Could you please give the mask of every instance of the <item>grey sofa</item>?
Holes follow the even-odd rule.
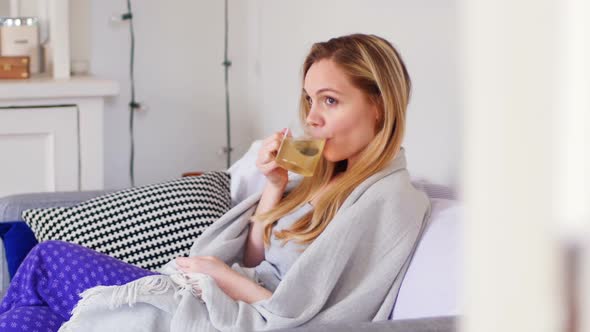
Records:
[[[414,181],[415,186],[426,193],[431,198],[432,210],[429,225],[419,245],[405,276],[390,321],[356,323],[339,322],[318,326],[303,326],[296,328],[279,330],[283,332],[342,331],[375,331],[448,332],[455,331],[461,312],[459,305],[460,291],[461,226],[462,204],[457,200],[453,191],[446,187],[422,181]],[[21,213],[25,209],[62,206],[72,206],[89,199],[112,191],[33,193],[0,197],[0,222],[22,220]],[[264,180],[255,167],[254,162],[260,143],[255,142],[246,154],[227,171],[231,174],[231,186],[232,204],[235,204],[263,186]],[[3,244],[0,244],[0,296],[9,284]]]
[[[348,323],[336,322],[331,324],[309,327],[304,326],[296,328],[279,330],[283,332],[303,332],[324,331],[345,332],[368,331],[377,332],[386,331],[399,332],[403,331],[420,332],[446,332],[457,331],[457,315],[448,315],[443,309],[442,316],[395,319],[387,321],[360,323]],[[81,202],[111,191],[90,191],[88,192],[72,192],[38,193],[15,195],[0,198],[0,222],[22,220],[21,215],[22,211],[32,208],[52,207],[61,206],[72,206]],[[8,285],[8,276],[3,249],[3,245],[0,244],[0,278],[3,294]],[[443,196],[448,195],[439,188],[437,192]],[[402,297],[404,288],[399,292]],[[414,311],[411,307],[405,311]],[[408,317],[407,312],[401,315]],[[419,312],[413,315],[420,315]]]

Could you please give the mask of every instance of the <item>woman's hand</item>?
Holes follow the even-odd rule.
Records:
[[[218,258],[213,256],[193,256],[191,257],[180,257],[176,258],[176,263],[179,269],[184,272],[188,273],[192,272],[197,273],[201,273],[206,274],[216,279],[221,275],[232,269],[228,265]]]
[[[288,171],[277,164],[275,158],[279,148],[286,129],[265,138],[259,151],[256,163],[257,168],[263,173],[269,182],[271,184],[275,187],[280,188],[286,186],[288,179]]]
[[[181,271],[188,273],[193,272],[206,274],[212,277],[220,289],[230,297],[236,301],[243,301],[250,304],[261,300],[270,298],[273,293],[253,281],[234,270],[218,258],[213,256],[194,256],[192,257],[180,257],[176,258],[176,263]]]

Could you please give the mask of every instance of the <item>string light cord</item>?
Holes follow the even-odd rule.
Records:
[[[135,158],[134,125],[134,115],[136,110],[140,109],[141,105],[136,101],[134,69],[135,51],[135,40],[133,20],[133,16],[131,0],[127,0],[127,6],[128,12],[120,16],[122,20],[129,21],[130,41],[130,71],[129,69],[130,79],[131,100],[129,103],[129,114],[130,148],[129,177],[130,176],[131,187],[135,186],[134,164]],[[228,32],[229,28],[228,5],[228,0],[224,0],[224,60],[222,64],[224,68],[225,102],[226,122],[226,141],[227,145],[224,149],[227,158],[225,163],[228,169],[231,165],[231,154],[233,150],[231,142],[231,126],[230,107],[229,84],[229,68],[232,64],[228,57]]]
[[[134,130],[134,115],[136,110],[140,109],[141,105],[136,101],[134,69],[135,51],[135,40],[133,20],[133,16],[131,0],[127,0],[127,13],[121,15],[121,20],[127,21],[129,22],[130,42],[130,61],[129,63],[130,67],[129,71],[130,79],[130,87],[131,99],[128,105],[129,107],[129,120],[130,142],[130,151],[129,172],[131,187],[135,187],[135,178],[134,169],[135,153]]]
[[[229,24],[228,11],[228,0],[225,0],[224,5],[224,60],[222,64],[224,67],[225,95],[226,126],[226,146],[224,149],[227,158],[226,160],[227,168],[231,167],[231,153],[233,149],[231,143],[230,109],[229,84],[229,68],[232,64],[228,57],[228,28]]]

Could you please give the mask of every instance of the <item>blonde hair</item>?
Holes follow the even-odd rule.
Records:
[[[399,151],[404,136],[406,119],[405,115],[410,96],[411,82],[404,63],[395,48],[386,40],[374,35],[354,34],[331,39],[326,42],[317,43],[313,45],[303,64],[303,81],[312,64],[320,60],[329,59],[338,65],[350,79],[354,86],[362,90],[376,104],[379,111],[376,134],[373,140],[362,151],[358,162],[348,169],[345,161],[331,162],[322,157],[313,176],[304,178],[296,188],[283,198],[279,204],[266,213],[253,216],[254,221],[264,223],[264,240],[265,246],[269,245],[273,227],[277,220],[302,206],[312,199],[317,191],[329,182],[336,173],[343,169],[347,169],[318,199],[312,211],[299,219],[289,228],[275,233],[276,238],[283,240],[283,244],[293,239],[302,244],[308,244],[318,237],[330,222],[344,201],[353,190],[367,178],[386,167]],[[303,91],[300,100],[300,120],[304,123],[310,110]]]

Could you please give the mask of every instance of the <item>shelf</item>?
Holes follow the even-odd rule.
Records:
[[[117,95],[119,91],[119,85],[116,81],[97,78],[93,76],[75,76],[65,79],[57,79],[44,75],[40,75],[24,80],[0,80],[0,100],[4,101],[8,100],[27,99],[42,99],[92,97],[109,96]]]

